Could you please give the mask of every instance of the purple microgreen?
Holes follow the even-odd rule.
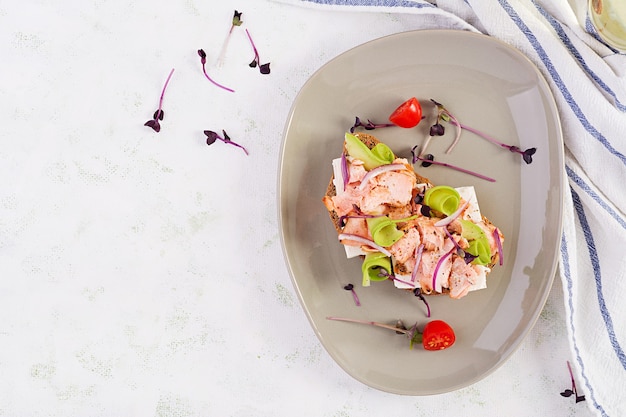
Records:
[[[420,263],[424,248],[424,244],[422,243],[418,245],[417,244],[415,251],[415,263],[412,269],[411,278],[412,285],[414,285],[415,281],[417,277],[418,268]]]
[[[452,235],[447,229],[447,227],[443,227],[444,230],[447,236],[453,243],[456,249],[456,254],[460,257],[465,257],[465,252],[461,247],[454,237]]]
[[[439,123],[436,123],[430,127],[429,132],[430,136],[443,136],[445,132],[445,129],[443,125]]]
[[[438,136],[443,136],[445,132],[445,127],[441,124],[441,120],[447,121],[449,118],[447,115],[447,110],[439,103],[432,99],[431,100],[435,105],[437,109],[437,117],[435,123],[430,127],[429,132],[429,136],[425,139],[420,152],[419,156],[421,157],[425,152],[433,137]]]
[[[230,31],[232,32],[233,28],[236,26],[242,26],[240,25],[244,22],[241,19],[242,14],[243,13],[236,10],[235,9],[232,21],[232,23]]]
[[[413,287],[415,287],[414,283],[406,281],[396,277],[395,275],[391,274],[390,274],[384,269],[382,269],[382,272],[378,274],[380,278],[381,277],[387,277],[388,280],[399,282],[399,283]]]
[[[425,151],[430,143],[434,135],[430,134],[429,135],[425,140],[418,156],[418,157],[422,157],[423,156]],[[430,165],[431,164],[428,164],[424,166],[426,167]],[[414,149],[418,146],[416,145],[413,149]]]
[[[421,288],[415,288],[413,291],[414,295],[420,299],[426,306],[427,310],[427,317],[431,318],[431,310],[429,305],[426,299],[423,295],[421,291]]]
[[[401,328],[396,325],[392,325],[379,322],[348,318],[336,317],[332,316],[328,316],[326,320],[336,321],[340,321],[353,323],[370,325],[387,329],[403,333],[401,334],[406,334],[410,332],[410,330]]]
[[[453,121],[458,124],[458,121],[454,115],[444,106],[440,103],[432,99],[431,98],[431,102],[434,103],[437,109],[437,119],[435,124],[431,126],[430,133],[431,136],[442,136],[445,132],[445,128],[441,125],[440,121],[442,120],[448,122]],[[455,138],[453,142],[447,150],[446,153],[450,153],[457,144],[460,138],[462,128],[456,126],[456,133]],[[423,148],[422,153],[426,150]]]
[[[163,120],[164,116],[164,110],[160,109],[162,110],[159,110],[155,111],[153,115],[153,119],[162,120]]]
[[[158,108],[153,115],[153,119],[152,119],[143,124],[146,126],[151,127],[157,134],[160,130],[160,125],[159,120],[163,120],[164,116],[164,112],[162,106],[166,89],[173,74],[175,68],[172,68],[165,82],[160,95],[159,104]]]
[[[407,336],[410,340],[410,349],[413,349],[414,344],[421,344],[423,340],[423,335],[417,328],[417,323],[415,323],[409,330],[407,334]]]
[[[385,216],[381,214],[379,215],[361,214],[358,214],[354,215],[343,215],[339,217],[339,222],[343,227],[349,218],[361,218],[363,219],[372,218]]]
[[[372,240],[363,237],[355,234],[342,233],[338,235],[338,240],[349,240],[357,242],[375,249],[389,257],[391,257],[391,253],[385,248],[377,244]]]
[[[504,143],[481,131],[466,125],[462,124],[455,120],[451,120],[451,124],[452,123],[463,129],[475,134],[480,137],[494,144],[509,150],[511,152],[520,154],[525,162],[528,164],[532,163],[532,157],[536,152],[536,148],[529,148],[523,151],[518,147],[514,145],[509,145]]]
[[[384,277],[388,279],[393,281],[396,280],[407,284],[412,285],[412,284],[405,282],[395,277],[396,276],[392,274],[384,268],[381,267],[378,276],[382,278]]]
[[[242,25],[243,21],[241,20],[242,12],[239,12],[235,9],[234,12],[230,28],[224,41],[221,50],[217,63],[220,65],[222,64],[227,47],[234,28]]]
[[[395,326],[398,330],[397,329],[396,334],[403,334],[403,331],[408,330],[404,323],[401,319],[398,319]]]
[[[258,51],[252,38],[247,28],[246,33],[253,49],[254,55],[254,59],[249,65],[252,69],[258,66],[261,74],[270,74],[270,63],[261,64],[260,57]]]
[[[207,137],[206,141],[207,145],[211,145],[217,141],[215,140],[219,140],[223,142],[237,147],[243,150],[247,156],[249,154],[247,150],[244,146],[238,144],[232,141],[226,132],[222,129],[223,137],[219,136],[215,131],[205,130],[204,133]]]
[[[382,328],[388,329],[393,331],[399,334],[403,334],[407,336],[410,342],[410,348],[412,348],[414,343],[422,343],[422,333],[419,332],[417,328],[417,323],[414,324],[410,329],[406,329],[404,325],[396,323],[395,325],[387,324],[379,322],[348,318],[336,317],[331,316],[327,316],[326,319],[333,321],[339,321],[352,323],[369,325]]]
[[[469,253],[470,252],[464,252],[464,262],[467,264],[471,263],[472,261],[478,257],[478,255],[474,255]]]
[[[578,394],[573,373],[571,367],[570,363],[571,362],[567,361],[567,365],[571,380],[571,389],[567,389],[560,393],[561,396],[565,397],[569,397],[573,395],[575,396],[575,402],[578,403],[586,400],[584,395],[578,395]]]
[[[355,133],[353,132],[357,129],[355,128],[361,127],[365,129],[366,130],[373,130],[379,128],[391,127],[396,126],[392,123],[385,123],[381,124],[372,122],[369,118],[366,123],[363,123],[359,117],[358,116],[355,118],[355,122],[354,124],[350,129],[350,133]]]
[[[345,286],[344,285],[344,290],[351,291],[356,306],[361,306],[360,300],[359,299],[354,289],[354,285],[350,283]]]
[[[417,145],[412,148],[411,152],[413,156],[412,160],[413,164],[417,163],[418,161],[422,162],[422,167],[426,168],[427,167],[434,164],[435,165],[441,166],[453,169],[467,174],[472,175],[487,181],[491,182],[495,182],[496,180],[492,178],[476,172],[472,171],[450,164],[437,161],[434,160],[434,156],[431,154],[426,155],[423,157],[418,155],[415,151],[418,146]]]
[[[344,151],[341,156],[341,171],[343,179],[343,190],[345,191],[350,179],[349,170],[346,156],[346,152]]]
[[[426,168],[432,165],[432,161],[434,161],[434,155],[430,154],[426,154],[422,159],[421,155],[417,157],[416,158],[414,152],[413,154],[414,147],[412,151],[413,157],[413,163],[417,163],[418,159],[422,162],[421,166],[425,168]]]
[[[452,249],[442,256],[438,261],[434,270],[432,280],[432,287],[433,291],[436,291],[436,287],[437,277],[439,270],[447,258],[454,252],[456,248],[452,248]]]
[[[200,57],[201,61],[202,69],[205,76],[211,83],[218,87],[230,92],[234,92],[234,90],[228,87],[222,85],[213,80],[208,74],[206,70],[206,54],[204,50],[200,48],[197,52]]]

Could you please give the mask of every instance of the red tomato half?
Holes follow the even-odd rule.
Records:
[[[445,322],[441,320],[434,320],[427,323],[423,331],[423,345],[426,350],[443,350],[453,345],[455,341],[455,334],[452,328]]]
[[[397,126],[405,128],[411,128],[417,125],[422,120],[422,109],[418,100],[414,97],[402,103],[389,117],[389,120]]]

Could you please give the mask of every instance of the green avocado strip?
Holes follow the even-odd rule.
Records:
[[[481,227],[470,221],[462,219],[459,219],[462,226],[462,236],[469,241],[469,247],[464,251],[478,257],[472,261],[472,263],[482,265],[488,265],[491,261],[491,252],[489,242],[486,235]]]
[[[391,259],[379,251],[366,254],[362,264],[362,286],[370,286],[370,281],[383,281],[387,279],[387,277],[381,277],[379,274],[381,268],[386,270],[388,274],[391,274]]]
[[[367,171],[382,165],[391,164],[395,158],[394,154],[388,146],[382,143],[378,143],[373,149],[369,149],[363,142],[354,135],[350,133],[345,133],[345,145],[348,155],[356,159],[363,161],[364,167]]]
[[[453,213],[458,209],[460,202],[460,195],[457,190],[449,186],[441,185],[430,188],[425,192],[423,202],[432,209],[444,214],[449,215]]]
[[[397,229],[396,223],[386,216],[379,216],[381,217],[368,218],[367,223],[369,231],[375,243],[381,246],[388,247],[392,245],[405,235],[404,233]]]

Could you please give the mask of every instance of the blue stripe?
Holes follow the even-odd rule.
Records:
[[[574,99],[558,73],[549,57],[532,32],[519,16],[510,4],[505,0],[499,0],[500,4],[514,22],[529,41],[548,71],[551,77],[571,109],[587,132],[593,136],[597,140],[613,155],[620,159],[620,160],[626,166],[626,157],[614,148],[611,144],[588,120]]]
[[[312,3],[327,5],[359,6],[391,7],[408,7],[413,8],[436,7],[428,3],[418,3],[408,0],[303,0]]]
[[[571,275],[568,249],[565,235],[562,235],[561,242],[562,273],[565,277],[567,286],[567,306],[569,310],[570,320],[570,326],[576,359],[583,379],[585,383],[587,390],[585,394],[587,399],[591,399],[595,408],[600,412],[602,416],[608,416],[600,404],[598,404],[595,397],[595,393],[586,374],[586,369],[578,347],[576,332],[573,319],[574,315],[573,289],[573,281]]]
[[[620,101],[613,90],[609,86],[605,84],[603,80],[595,74],[591,68],[589,68],[583,57],[573,44],[560,23],[542,7],[533,1],[536,8],[552,26],[563,43],[584,70],[588,73],[592,80],[614,99],[615,105],[621,112],[626,111],[626,107]]]
[[[573,181],[600,206],[619,224],[626,230],[626,220],[617,212],[611,207],[580,177],[568,166],[565,166],[568,177]]]
[[[612,320],[611,315],[607,308],[603,294],[602,283],[602,275],[601,268],[591,228],[587,221],[586,215],[582,203],[578,194],[572,188],[571,192],[575,210],[579,220],[587,245],[590,260],[594,275],[596,287],[596,292],[601,315],[604,320],[610,343],[624,369],[626,370],[626,355],[622,349],[616,337]]]

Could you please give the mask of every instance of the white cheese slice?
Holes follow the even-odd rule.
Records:
[[[341,167],[341,158],[337,158],[332,161],[333,171],[334,174],[333,183],[336,189],[336,194],[341,195],[345,192],[343,182],[343,175]]]

